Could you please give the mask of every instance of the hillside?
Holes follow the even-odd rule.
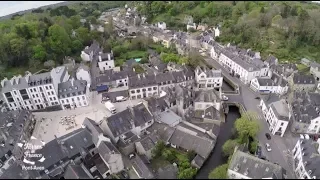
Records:
[[[167,23],[167,27],[186,31],[186,16],[192,16],[195,23],[206,23],[211,26],[215,26],[220,25],[222,33],[217,40],[225,44],[231,42],[243,48],[250,48],[260,52],[264,58],[269,54],[273,54],[281,61],[297,62],[303,57],[320,62],[320,8],[319,4],[301,1],[293,1],[289,2],[273,1],[268,2],[264,1],[226,1],[222,2],[202,1],[174,1],[170,2],[154,1],[146,1],[142,3],[137,3],[139,12],[147,17],[147,21],[153,23],[159,21],[163,21]]]
[[[14,76],[12,75],[23,74],[26,70],[34,72],[44,68],[44,62],[51,60],[57,65],[61,64],[65,56],[70,56],[79,59],[81,51],[84,47],[90,44],[92,39],[101,40],[105,33],[101,33],[97,31],[90,31],[90,24],[99,24],[98,19],[102,12],[114,7],[124,7],[125,1],[104,1],[100,2],[94,1],[90,2],[86,1],[75,3],[67,3],[68,6],[59,4],[31,10],[23,15],[15,15],[8,19],[0,20],[0,78]],[[84,18],[86,22],[82,23],[79,21]]]

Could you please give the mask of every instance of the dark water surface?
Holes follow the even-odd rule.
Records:
[[[235,120],[240,117],[239,109],[235,106],[230,106],[229,108],[229,112],[227,115],[226,119],[226,123],[222,124],[222,125],[220,129],[220,133],[218,137],[217,142],[213,151],[211,155],[207,160],[203,166],[199,171],[196,177],[196,179],[208,179],[208,176],[211,171],[218,166],[227,162],[227,158],[224,158],[222,152],[222,147],[225,142],[232,137],[232,129],[234,125]]]

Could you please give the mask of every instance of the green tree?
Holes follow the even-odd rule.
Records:
[[[168,149],[164,149],[162,152],[162,157],[163,157],[168,161],[172,163],[174,162],[172,161],[174,161],[176,157],[175,158],[175,154],[172,150]]]
[[[178,174],[178,178],[181,179],[193,179],[197,172],[197,169],[190,167],[189,168],[181,170],[179,170]]]
[[[42,62],[45,60],[47,55],[46,50],[42,45],[37,45],[33,47],[33,53],[34,51],[33,58],[33,59],[38,60]]]
[[[232,140],[230,139],[226,141],[223,146],[222,149],[224,156],[226,156],[227,157],[232,155],[234,151],[235,148],[238,144],[236,140]]]
[[[195,158],[196,154],[197,153],[193,150],[189,150],[187,153],[187,158],[188,156],[189,161],[191,161]]]
[[[160,157],[162,153],[162,152],[165,148],[165,143],[162,141],[158,141],[154,148],[153,148],[152,152],[152,156],[155,158]]]
[[[260,126],[258,121],[256,118],[257,116],[255,112],[246,112],[242,114],[240,118],[238,118],[235,122],[235,127],[239,135],[239,143],[241,144],[246,143],[249,137],[255,138],[260,129]]]
[[[255,140],[251,142],[250,145],[250,151],[251,153],[255,153],[257,150],[257,148],[258,144],[259,144],[257,140]]]
[[[211,179],[227,179],[227,176],[228,164],[225,164],[221,165],[217,167],[212,171],[210,173],[208,178]]]
[[[63,57],[70,53],[71,49],[70,48],[71,44],[71,40],[65,29],[60,26],[56,24],[53,24],[49,29],[49,41],[51,50],[55,53],[55,58],[59,59],[61,63]]]

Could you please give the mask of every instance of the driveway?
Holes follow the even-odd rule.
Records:
[[[240,89],[241,95],[227,95],[229,98],[228,102],[237,102],[243,104],[247,111],[257,112],[258,116],[257,118],[261,124],[261,128],[262,128],[257,137],[262,148],[262,152],[265,157],[272,162],[277,163],[287,170],[288,178],[295,178],[293,171],[292,162],[292,158],[285,153],[288,149],[292,150],[299,137],[292,135],[291,131],[288,129],[283,137],[275,136],[271,134],[272,138],[271,140],[267,140],[264,133],[270,133],[267,123],[264,118],[258,106],[260,102],[260,100],[254,98],[261,95],[249,88],[249,86],[244,84],[237,78],[230,75],[228,71],[223,68],[217,61],[211,58],[207,57],[206,56],[205,60],[214,67],[222,70],[222,74],[229,79],[238,84]],[[265,146],[267,142],[271,145],[272,151],[267,153]]]

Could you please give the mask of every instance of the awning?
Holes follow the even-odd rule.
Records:
[[[96,91],[98,91],[99,92],[108,90],[108,86],[106,85],[100,85],[102,86],[97,86]]]

